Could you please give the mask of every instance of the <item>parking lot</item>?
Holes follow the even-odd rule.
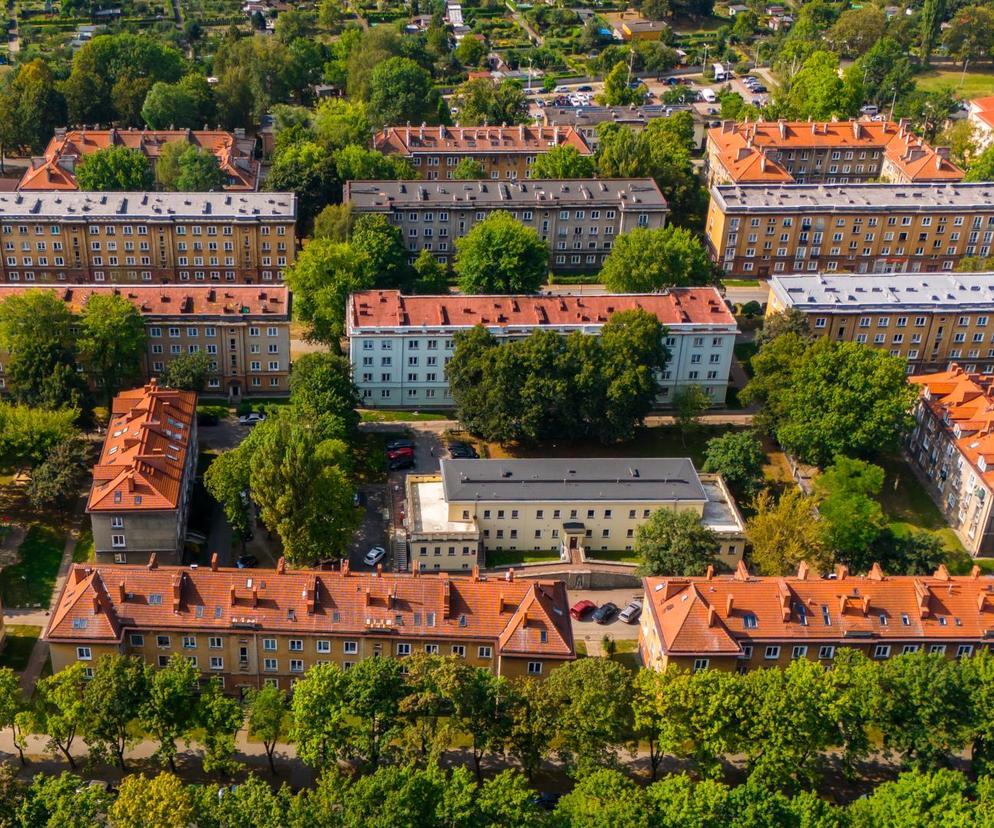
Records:
[[[599,642],[606,634],[616,640],[637,640],[639,631],[639,623],[628,624],[618,619],[617,614],[606,624],[595,623],[588,614],[584,621],[572,621],[575,641]],[[640,587],[628,589],[598,590],[570,590],[568,596],[570,607],[582,600],[590,600],[599,607],[608,602],[612,602],[622,610],[632,598],[642,601],[643,593]]]

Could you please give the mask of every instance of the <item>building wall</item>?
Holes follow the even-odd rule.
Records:
[[[454,405],[445,376],[445,367],[454,350],[453,329],[441,329],[436,333],[414,330],[385,331],[381,328],[375,333],[361,330],[349,332],[349,352],[354,380],[364,405],[373,408],[450,408]],[[735,331],[722,327],[689,324],[668,327],[666,341],[671,357],[661,378],[660,406],[669,404],[679,388],[693,384],[703,387],[716,405],[724,402],[734,347]],[[496,336],[511,339],[524,337],[530,331],[491,328]],[[555,328],[563,333],[579,330],[596,335],[601,328],[597,324],[579,328]]]
[[[116,515],[112,513],[96,512],[90,514],[95,549],[98,563],[141,563],[147,560],[151,551],[160,555],[162,564],[177,565],[181,563],[183,539],[185,532],[187,505],[185,501],[182,509],[151,513],[133,513],[123,512]],[[115,546],[114,541],[115,536],[125,540],[124,546]],[[116,527],[112,522],[118,517],[122,524]]]
[[[725,215],[718,199],[712,198],[708,213],[706,237],[711,258],[731,277],[762,278],[774,273],[832,271],[867,273],[953,271],[963,256],[989,257],[994,239],[994,212],[988,208],[982,210],[927,214],[902,210],[900,205],[873,211],[846,211],[842,205],[825,204],[825,212],[787,208],[758,215],[740,213]]]
[[[470,158],[481,164],[487,177],[493,180],[516,180],[530,178],[530,167],[539,151],[536,147],[519,152],[508,152],[499,154],[460,152],[456,154],[448,154],[444,152],[419,151],[407,157],[425,180],[451,180],[456,167],[463,158]]]
[[[435,532],[432,536],[412,534],[409,543],[411,565],[416,567],[421,571],[443,571],[454,572],[471,571],[478,563],[480,544],[478,539],[455,533],[448,535]]]
[[[644,205],[637,209],[622,209],[617,200],[594,200],[581,209],[515,209],[509,210],[515,219],[534,229],[550,247],[550,267],[554,270],[571,270],[601,267],[617,237],[639,227],[654,229],[665,225],[668,208]],[[455,251],[455,240],[464,236],[497,208],[463,204],[447,206],[437,203],[424,206],[409,206],[370,210],[387,214],[390,222],[401,229],[412,263],[421,250],[428,249],[440,262],[449,263]]]
[[[161,219],[150,220],[137,216],[88,222],[77,217],[44,217],[44,224],[15,220],[0,222],[0,237],[3,241],[3,261],[0,277],[4,282],[69,283],[131,283],[208,282],[259,283],[282,281],[285,271],[295,260],[294,222],[285,220],[233,221],[192,222]]]
[[[882,149],[838,149],[826,147],[783,149],[756,147],[769,158],[784,167],[797,184],[842,183],[862,183],[878,179],[907,183],[907,176],[886,160]],[[734,179],[722,161],[717,145],[709,139],[707,150],[709,177],[708,186],[718,183],[734,183]]]

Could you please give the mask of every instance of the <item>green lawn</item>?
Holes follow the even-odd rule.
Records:
[[[491,567],[517,565],[527,563],[548,563],[560,561],[559,553],[547,550],[538,551],[487,551],[486,556],[486,566]]]
[[[760,283],[758,279],[723,279],[722,284],[727,287],[759,287]]]
[[[994,94],[994,70],[981,70],[967,71],[964,78],[962,71],[947,69],[936,69],[920,73],[914,77],[919,89],[931,92],[950,87],[958,97],[967,99]]]
[[[590,559],[622,563],[631,564],[636,564],[640,563],[639,556],[633,551],[618,550],[620,551],[588,551],[586,557]]]
[[[15,671],[23,671],[26,666],[35,644],[42,632],[42,628],[38,626],[24,625],[6,625],[6,637],[0,657],[0,667],[7,667]]]
[[[73,562],[78,563],[83,563],[95,561],[95,552],[93,536],[91,530],[88,528],[81,533],[74,550],[73,558]]]
[[[455,415],[449,411],[430,411],[426,412],[420,411],[374,410],[366,410],[360,409],[361,422],[394,422],[417,421],[434,421],[452,419]]]
[[[8,567],[0,573],[0,593],[5,607],[21,607],[38,605],[47,608],[50,602],[64,545],[62,536],[47,528],[34,525],[29,530],[20,547],[21,560],[16,565]]]

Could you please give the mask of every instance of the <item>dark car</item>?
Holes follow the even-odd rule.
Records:
[[[618,608],[613,602],[607,602],[597,609],[592,616],[592,620],[599,624],[604,624],[613,619],[618,612]]]
[[[751,91],[755,93],[766,93],[769,91],[765,85],[759,84],[752,87]]]
[[[539,807],[547,811],[553,811],[556,807],[561,798],[561,794],[554,792],[543,791],[538,793],[533,797],[532,802]]]
[[[249,555],[242,555],[236,561],[236,565],[238,569],[253,568],[258,567],[259,561],[255,556]]]
[[[576,92],[592,92],[593,90],[592,86],[588,85],[582,85],[577,87]]]
[[[409,439],[398,439],[390,441],[386,445],[387,451],[391,451],[404,448],[413,449],[415,448],[415,442]]]
[[[402,458],[414,458],[414,452],[412,448],[400,447],[401,448],[392,449],[387,452],[387,456],[389,460],[394,460]]]
[[[571,607],[569,611],[571,617],[575,620],[582,620],[583,616],[596,609],[596,604],[588,599],[585,599],[578,602]]]
[[[464,442],[452,442],[446,445],[448,450],[452,458],[474,459],[480,457],[474,447]]]
[[[414,457],[397,457],[399,458],[389,460],[388,467],[390,471],[414,469],[415,465]]]
[[[675,77],[667,77],[665,80],[665,84],[669,86],[675,86],[680,84],[680,80]]]

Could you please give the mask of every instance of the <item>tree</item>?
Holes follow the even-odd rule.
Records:
[[[93,758],[98,761],[114,757],[121,770],[125,771],[125,751],[139,740],[128,727],[137,716],[149,693],[148,679],[143,661],[137,657],[112,654],[100,658],[84,692],[85,711],[83,721],[83,734]]]
[[[365,259],[367,268],[375,275],[377,285],[383,287],[405,287],[409,279],[409,268],[407,264],[407,253],[400,228],[390,222],[389,218],[382,213],[359,215],[354,223],[350,239],[350,248]]]
[[[400,180],[421,178],[408,159],[397,156],[388,156],[378,151],[355,145],[349,145],[334,153],[334,160],[340,181],[371,180]]]
[[[972,747],[971,752],[973,769],[979,777],[988,775],[994,746],[994,659],[988,649],[979,648],[972,658],[961,660],[960,665],[965,685],[970,696],[971,716],[970,726]]]
[[[979,824],[979,806],[973,802],[972,786],[960,771],[941,769],[928,774],[917,770],[902,773],[896,780],[880,783],[868,797],[853,802],[848,809],[849,824],[856,828],[870,828],[874,826],[905,826],[935,824],[948,825],[968,825]]]
[[[329,204],[315,217],[313,236],[316,239],[327,239],[334,242],[348,242],[355,219],[351,203],[347,202],[342,204]]]
[[[184,828],[197,822],[197,816],[190,790],[178,777],[171,773],[161,773],[150,779],[143,774],[129,776],[122,780],[119,791],[108,810],[111,825],[126,828],[133,826],[154,826],[158,828]]]
[[[188,734],[194,723],[199,673],[187,657],[176,653],[169,660],[165,667],[157,670],[148,667],[147,674],[148,695],[138,712],[138,717],[144,729],[160,742],[156,754],[159,759],[166,762],[172,772],[176,771],[175,759],[177,751],[176,741]]]
[[[482,221],[476,223],[466,235],[456,241],[456,254],[454,268],[459,279],[460,291],[470,294],[528,294],[537,292],[546,279],[548,272],[548,250],[534,229],[515,220],[510,213],[501,210],[493,212]]]
[[[592,157],[581,155],[576,147],[565,145],[558,145],[536,156],[535,161],[532,165],[532,179],[565,179],[592,178],[594,174],[594,166]]]
[[[940,33],[940,27],[945,18],[946,6],[946,0],[925,0],[923,6],[920,18],[921,33],[920,38],[920,55],[922,62],[927,68],[930,64],[930,58]]]
[[[316,139],[330,153],[351,145],[364,145],[368,140],[372,132],[372,127],[368,117],[366,104],[361,100],[352,100],[337,98],[326,98],[319,102],[313,113],[313,127]]]
[[[791,487],[777,500],[767,491],[762,492],[753,502],[754,515],[746,520],[746,534],[752,546],[752,562],[764,576],[781,576],[796,572],[799,564],[804,560],[819,572],[828,572],[833,562],[831,552],[824,547],[822,529],[817,520],[814,501],[797,488]]]
[[[757,333],[755,340],[756,344],[761,347],[771,342],[780,336],[789,333],[794,334],[803,339],[811,339],[812,335],[807,315],[798,308],[791,307],[766,316],[763,321],[763,326]]]
[[[249,737],[262,741],[265,749],[271,772],[275,775],[276,771],[273,756],[277,744],[285,735],[285,723],[288,711],[285,694],[277,687],[268,686],[253,692],[248,696],[248,713],[247,720]]]
[[[402,679],[402,666],[399,660],[391,658],[367,658],[359,661],[346,674],[346,701],[348,713],[355,723],[349,746],[368,769],[377,769],[383,754],[399,734],[402,722],[399,704],[408,691]]]
[[[291,740],[301,761],[320,770],[330,768],[343,753],[349,737],[350,724],[347,718],[347,699],[348,675],[334,662],[315,664],[295,686],[290,706],[292,715]]]
[[[530,679],[509,685],[508,700],[511,711],[511,725],[507,740],[507,751],[520,765],[529,780],[533,780],[551,750],[550,739],[558,713],[547,701],[548,692],[546,684]]]
[[[763,467],[766,459],[761,443],[752,432],[745,431],[739,432],[731,431],[709,440],[706,445],[703,471],[721,474],[727,484],[739,498],[746,497],[754,497],[762,487],[764,478]]]
[[[314,18],[312,14],[298,9],[291,9],[278,15],[276,22],[274,33],[279,40],[288,45],[301,38],[308,38],[313,34]]]
[[[443,295],[449,293],[449,278],[447,268],[436,259],[429,250],[423,249],[420,253],[413,266],[414,272],[414,278],[412,289],[415,294],[428,295]]]
[[[618,61],[607,74],[604,80],[603,93],[599,96],[599,100],[602,104],[610,106],[625,106],[644,103],[646,88],[641,84],[634,88],[629,87],[630,71],[628,67],[623,61]]]
[[[74,424],[79,414],[78,409],[63,409],[52,411],[0,402],[0,462],[9,467],[26,463],[37,467],[62,443],[79,437]]]
[[[848,57],[857,57],[868,51],[884,34],[887,22],[884,12],[877,6],[865,6],[845,11],[825,35],[825,39],[838,54]]]
[[[848,74],[845,78],[839,76],[839,58],[835,53],[824,51],[815,51],[804,62],[802,66],[793,77],[782,104],[785,109],[784,114],[797,119],[827,120],[833,118],[846,118],[856,113],[861,101],[861,90],[855,85],[858,79]]]
[[[515,826],[519,828],[540,828],[545,822],[544,816],[535,801],[535,795],[520,772],[513,769],[501,771],[495,776],[484,781],[477,789],[475,799],[477,824],[491,826]]]
[[[84,156],[76,168],[76,179],[81,190],[100,191],[145,191],[153,189],[154,177],[148,159],[142,152],[115,145]]]
[[[474,79],[462,84],[455,92],[453,102],[459,109],[459,122],[467,125],[500,124],[512,125],[529,121],[528,102],[520,83],[516,81],[506,80],[496,84],[487,79]]]
[[[481,62],[487,54],[487,49],[485,43],[476,36],[470,35],[463,38],[454,51],[455,58],[466,67],[474,67],[479,66]]]
[[[71,752],[76,737],[82,728],[87,711],[85,694],[88,684],[85,674],[85,666],[78,662],[54,674],[43,678],[37,684],[39,700],[38,711],[38,723],[40,730],[48,736],[47,748],[51,753],[62,752],[72,768],[76,768],[75,760]]]
[[[266,183],[268,189],[275,192],[292,191],[298,196],[298,226],[303,229],[309,229],[314,216],[330,201],[340,201],[341,184],[336,172],[335,161],[317,143],[306,141],[288,146],[276,153]]]
[[[884,482],[884,470],[878,466],[856,459],[840,456],[815,479],[815,489],[820,498],[818,508],[824,524],[826,545],[837,552],[840,558],[854,568],[865,564],[868,553],[886,527],[886,521],[878,497]]]
[[[458,163],[453,171],[452,177],[456,180],[477,180],[484,179],[488,177],[485,169],[479,160],[471,157],[463,157]]]
[[[1,667],[0,672],[0,730],[11,729],[14,740],[19,752],[21,764],[26,764],[23,750],[18,743],[18,722],[17,715],[24,707],[19,678],[10,667]]]
[[[220,682],[216,677],[212,677],[206,688],[202,690],[194,715],[195,721],[204,731],[204,771],[210,773],[231,774],[239,764],[233,759],[235,751],[235,735],[242,726],[244,718],[243,710],[236,700],[224,694]]]
[[[140,374],[141,360],[145,353],[146,339],[145,325],[139,311],[132,302],[120,295],[94,293],[88,298],[80,319],[79,345],[81,357],[92,375],[105,393],[108,403],[121,388]]]
[[[632,730],[631,707],[632,689],[630,672],[618,662],[601,658],[587,658],[564,664],[552,672],[546,680],[546,697],[555,717],[555,741],[560,759],[569,770],[578,774],[617,763],[619,747],[630,738]]]
[[[457,660],[447,660],[439,667],[437,679],[441,696],[447,701],[451,711],[450,720],[458,731],[463,733],[470,739],[474,769],[478,785],[483,783],[481,762],[484,755],[500,750],[511,729],[510,704],[505,680],[496,676],[485,668],[472,667]]]
[[[975,126],[967,119],[962,119],[944,128],[937,138],[937,143],[941,146],[948,147],[950,151],[950,160],[962,169],[967,170],[978,155]]]
[[[703,575],[708,566],[720,566],[718,555],[720,544],[716,534],[701,522],[700,516],[693,512],[682,512],[659,507],[648,520],[636,529],[634,550],[640,559],[640,571],[647,575],[690,576],[698,577]]]
[[[433,116],[435,101],[432,92],[431,75],[408,57],[393,57],[376,66],[370,77],[368,103],[371,121],[375,124],[402,124],[406,122],[419,123]]]
[[[969,167],[964,177],[964,181],[973,182],[990,181],[994,180],[994,144],[983,150],[977,157]]]
[[[672,7],[669,0],[643,0],[640,9],[643,15],[650,20],[662,21],[672,16]]]
[[[325,422],[324,433],[335,434],[344,438],[351,438],[356,433],[360,417],[356,411],[360,404],[357,391],[352,379],[350,362],[346,357],[329,353],[316,352],[306,354],[295,360],[290,378],[291,403],[295,412],[305,419],[315,421],[324,417]]]
[[[189,146],[178,160],[179,174],[176,180],[176,189],[182,192],[204,192],[219,191],[224,188],[225,178],[217,158],[212,151],[194,146]]]
[[[86,446],[78,436],[73,436],[54,444],[42,462],[33,468],[25,492],[32,503],[41,508],[57,507],[64,510],[79,497],[82,485],[88,471],[88,459]]]
[[[600,828],[611,825],[627,825],[636,828],[647,828],[651,825],[649,808],[645,791],[617,769],[599,769],[580,780],[570,793],[562,797],[556,806],[553,817],[556,824],[576,828]]]
[[[38,153],[44,150],[56,128],[66,123],[65,117],[66,111],[65,101],[57,86],[55,75],[47,63],[40,58],[20,63],[0,94],[0,112],[6,121],[0,128],[4,147],[24,148],[31,152]]]
[[[180,174],[180,159],[190,145],[185,140],[176,140],[168,142],[162,146],[155,167],[155,176],[158,183],[163,190],[174,191],[178,189],[177,184]]]
[[[674,410],[674,418],[680,430],[682,441],[685,445],[686,435],[698,427],[700,423],[700,418],[711,405],[711,398],[705,389],[698,385],[693,384],[680,387],[674,396],[673,402]]]
[[[346,306],[349,294],[374,287],[374,277],[367,266],[366,259],[348,245],[325,239],[315,239],[306,245],[285,276],[294,296],[296,311],[300,319],[308,325],[310,338],[327,343],[335,342],[343,336]],[[2,311],[0,311],[0,329],[2,329]]]
[[[305,423],[284,412],[281,418],[272,417],[260,431],[262,436],[250,459],[250,488],[263,522],[280,536],[287,561],[293,566],[308,565],[328,556],[330,551],[344,548],[358,522],[358,513],[352,502],[354,490],[342,465],[347,453],[346,445],[339,440],[325,440]]]
[[[670,225],[659,229],[637,228],[617,239],[602,268],[601,279],[611,292],[626,293],[650,293],[665,287],[708,283],[713,269],[700,240],[686,229]]]
[[[217,372],[211,368],[212,361],[211,356],[202,351],[190,354],[182,354],[175,357],[165,365],[158,378],[159,384],[166,387],[187,391],[202,392],[208,377]]]
[[[180,84],[171,84],[159,81],[150,88],[142,106],[141,113],[142,119],[149,128],[156,130],[193,128],[202,127],[203,122],[200,118],[198,102],[187,88]]]
[[[847,78],[850,86],[862,86],[864,99],[879,106],[889,105],[904,98],[915,89],[914,68],[911,64],[907,48],[890,37],[883,37],[874,43],[868,51],[856,60],[847,72]]]
[[[104,822],[111,799],[103,785],[88,785],[78,776],[67,772],[57,776],[36,775],[26,793],[20,811],[20,819],[15,825],[45,826],[49,828],[89,828]]]

